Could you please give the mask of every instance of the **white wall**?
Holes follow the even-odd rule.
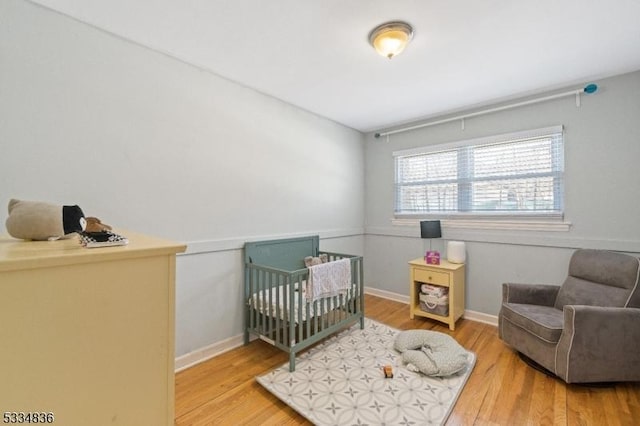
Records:
[[[365,271],[368,285],[402,295],[408,295],[408,260],[422,256],[426,243],[419,238],[418,227],[409,228],[392,225],[394,198],[394,174],[393,151],[561,124],[565,126],[566,209],[564,219],[572,224],[569,232],[500,231],[443,229],[443,239],[433,243],[444,253],[446,239],[467,241],[467,272],[466,309],[497,316],[501,298],[501,282],[524,282],[560,284],[565,276],[570,255],[577,247],[602,248],[633,253],[640,253],[640,139],[640,129],[637,124],[640,113],[640,71],[598,81],[598,93],[582,97],[581,107],[576,108],[574,96],[465,120],[464,131],[458,121],[394,135],[387,142],[385,138],[375,139],[372,134],[366,135],[366,187],[365,208],[366,214]]]
[[[321,234],[321,248],[343,247],[363,253],[364,159],[362,134],[209,73],[22,0],[0,1],[0,203],[5,206],[10,197],[80,205],[86,215],[93,215],[118,228],[134,230],[189,243],[188,253],[177,259],[177,356],[241,333],[242,244],[247,240],[296,235]],[[1,208],[0,221],[6,220],[6,208]]]

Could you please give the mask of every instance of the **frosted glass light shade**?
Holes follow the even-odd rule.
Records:
[[[369,39],[370,43],[380,55],[384,56],[390,59],[403,51],[413,36],[413,30],[411,26],[404,22],[388,22],[373,29],[369,35]]]

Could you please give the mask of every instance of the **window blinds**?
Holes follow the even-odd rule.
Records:
[[[548,128],[497,136],[411,150],[395,152],[396,177],[395,182],[396,195],[395,210],[396,215],[459,214],[480,215],[528,214],[533,215],[562,215],[564,192],[564,150],[562,125]]]

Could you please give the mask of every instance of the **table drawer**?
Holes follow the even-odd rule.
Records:
[[[445,286],[449,286],[449,274],[430,270],[414,269],[414,281],[426,283],[430,283]]]

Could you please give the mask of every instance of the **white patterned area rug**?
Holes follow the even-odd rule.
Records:
[[[365,327],[362,331],[358,324],[326,340],[299,356],[296,361],[296,372],[290,372],[288,363],[279,368],[256,378],[259,383],[314,424],[323,425],[438,425],[445,423],[475,364],[476,356],[469,351],[469,364],[457,374],[443,378],[429,377],[406,369],[402,364],[400,354],[393,349],[395,337],[399,331],[369,319],[365,319]],[[385,378],[382,369],[383,365],[392,365],[394,378]]]

